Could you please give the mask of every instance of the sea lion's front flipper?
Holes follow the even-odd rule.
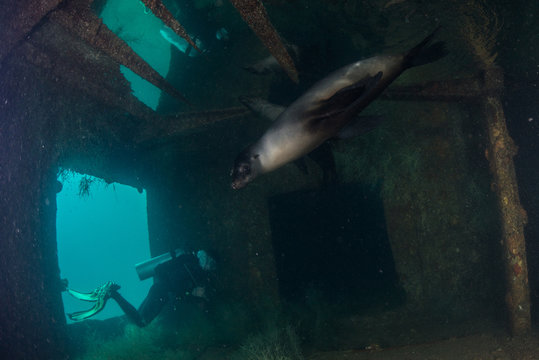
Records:
[[[248,108],[257,115],[263,117],[272,121],[275,121],[280,114],[285,110],[284,106],[273,104],[261,98],[245,97],[239,97],[240,102]]]
[[[382,72],[378,72],[376,75],[366,77],[350,86],[340,89],[328,99],[321,101],[311,110],[306,115],[309,128],[314,131],[330,131],[337,125],[334,120],[338,116],[345,119],[355,115],[357,111],[361,110],[361,107],[368,103],[368,98],[371,92],[379,82],[382,77]]]
[[[357,112],[367,105],[365,103],[366,99],[369,102],[373,100],[368,100],[368,97],[372,91],[376,88],[383,75],[382,70],[372,77],[367,78],[362,81],[364,85],[364,91],[360,97],[355,100],[345,109],[344,114],[345,119],[350,116],[355,116]]]

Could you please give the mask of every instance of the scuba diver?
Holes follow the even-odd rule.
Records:
[[[169,300],[182,301],[191,300],[208,301],[207,295],[210,283],[209,271],[214,269],[214,260],[204,251],[198,251],[196,255],[192,253],[185,253],[179,249],[151,259],[143,263],[136,265],[140,280],[153,276],[154,282],[138,310],[119,293],[120,286],[111,281],[109,281],[90,293],[83,293],[67,288],[67,280],[64,280],[65,290],[77,299],[96,303],[91,309],[68,314],[69,318],[74,321],[80,321],[95,315],[103,309],[107,301],[111,298],[115,300],[126,315],[133,323],[140,327],[146,326],[158,315]]]

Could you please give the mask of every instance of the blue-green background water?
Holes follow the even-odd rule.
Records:
[[[113,0],[115,1],[107,1],[100,14],[103,22],[121,38],[128,43],[131,48],[158,72],[161,76],[166,77],[169,70],[171,45],[160,35],[159,31],[163,25],[162,21],[149,12],[141,2],[137,1]],[[148,106],[155,110],[158,105],[161,92],[158,88],[154,86],[124,66],[121,66],[121,70],[125,77],[130,82],[135,96]]]
[[[152,283],[151,279],[139,281],[133,265],[150,257],[148,237],[148,225],[146,207],[146,192],[140,193],[134,188],[119,184],[107,185],[97,178],[72,172],[60,179],[64,187],[58,195],[57,231],[58,235],[58,254],[62,278],[68,278],[70,288],[83,292],[90,292],[98,286],[110,280],[120,284],[122,295],[136,307],[140,305]],[[100,16],[105,24],[127,42],[132,49],[152,66],[162,76],[166,76],[169,69],[171,45],[158,33],[164,24],[143,6],[142,2],[136,1],[115,0],[108,1],[101,11]],[[121,71],[130,83],[134,95],[149,107],[155,110],[159,103],[161,91],[126,67],[121,65]],[[66,313],[89,309],[93,304],[78,300],[66,293],[62,294]],[[102,312],[91,318],[101,320],[124,314],[115,301],[109,301]],[[93,180],[89,196],[80,196],[79,191],[79,184],[84,175]],[[68,322],[72,321],[66,316]]]
[[[68,278],[70,288],[82,292],[89,292],[109,280],[118,283],[121,287],[120,291],[136,308],[145,297],[151,284],[151,280],[140,281],[133,265],[150,258],[149,247],[146,202],[146,192],[139,193],[135,188],[115,183],[108,185],[94,177],[87,196],[80,196],[79,191],[79,184],[84,175],[76,173],[70,173],[58,179],[63,183],[63,189],[57,196],[58,209],[57,214],[57,235],[59,264],[62,278]],[[66,313],[90,309],[94,304],[75,299],[64,291],[63,298]],[[109,301],[103,311],[92,319],[104,319],[124,314],[114,301]]]
[[[142,302],[152,283],[151,279],[139,281],[133,265],[150,257],[149,249],[145,190],[141,195],[135,188],[115,183],[107,186],[101,179],[72,172],[69,176],[58,179],[63,183],[63,190],[57,195],[58,209],[57,220],[58,252],[61,276],[68,279],[70,288],[83,292],[90,292],[98,286],[110,280],[120,284],[122,295],[136,307]],[[162,21],[149,12],[141,2],[136,1],[115,0],[106,2],[100,13],[103,22],[127,43],[140,56],[146,61],[161,75],[166,77],[169,69],[171,46],[158,32],[163,26]],[[158,107],[161,91],[156,87],[126,67],[121,65],[121,71],[130,83],[134,95],[145,104],[154,110]],[[75,299],[66,293],[62,293],[66,314],[90,308],[93,304]],[[115,301],[109,301],[102,312],[91,319],[105,319],[124,314]],[[93,180],[89,196],[79,196],[79,184],[84,175]],[[72,321],[66,316],[68,322]]]

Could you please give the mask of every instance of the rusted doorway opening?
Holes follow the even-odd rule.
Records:
[[[398,298],[394,295],[399,293],[395,268],[387,233],[382,201],[377,190],[357,184],[350,184],[328,190],[316,191],[300,191],[276,196],[270,199],[269,204],[272,234],[280,292],[283,299],[292,300],[301,299],[306,293],[314,291],[319,294],[327,301],[331,301],[354,298],[359,302],[369,303],[372,298],[386,297],[392,301]]]

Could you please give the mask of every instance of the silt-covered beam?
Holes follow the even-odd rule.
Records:
[[[12,50],[14,46],[24,38],[41,20],[45,16],[52,10],[57,7],[63,0],[42,0],[36,5],[36,1],[28,0],[21,0],[17,1],[2,1],[2,10],[0,13],[0,62],[2,62],[5,56]]]
[[[172,116],[155,117],[151,122],[147,122],[145,126],[141,130],[135,141],[136,145],[147,147],[168,142],[191,131],[195,131],[204,127],[221,121],[239,118],[251,113],[246,107],[230,107],[232,108],[217,109],[204,111],[180,113]]]
[[[527,332],[531,329],[530,303],[526,249],[524,234],[524,226],[527,222],[527,215],[520,203],[518,188],[513,158],[516,154],[517,149],[507,130],[502,103],[500,95],[491,95],[484,99],[484,109],[487,121],[487,127],[489,143],[486,154],[489,161],[491,171],[493,175],[493,187],[496,193],[501,219],[502,241],[503,246],[506,281],[506,302],[509,318],[509,326],[512,334],[518,335]],[[503,75],[501,69],[496,67],[490,67],[486,73],[486,81],[487,87],[496,88],[503,86]]]
[[[297,83],[299,80],[298,73],[291,57],[277,32],[270,21],[265,8],[260,0],[230,0],[233,5],[240,13],[244,20],[251,28],[278,62],[292,80]]]
[[[170,12],[160,0],[141,0],[152,12],[156,16],[163,21],[163,23],[174,31],[178,35],[184,39],[197,51],[201,52],[201,50],[197,47],[195,42],[191,39],[187,32],[183,27],[174,17]]]
[[[418,84],[403,86],[392,86],[382,94],[381,99],[390,100],[415,101],[429,101],[458,102],[462,101],[469,102],[477,102],[493,89],[486,89],[484,85],[484,80],[482,75],[477,76],[470,78],[435,81]]]

